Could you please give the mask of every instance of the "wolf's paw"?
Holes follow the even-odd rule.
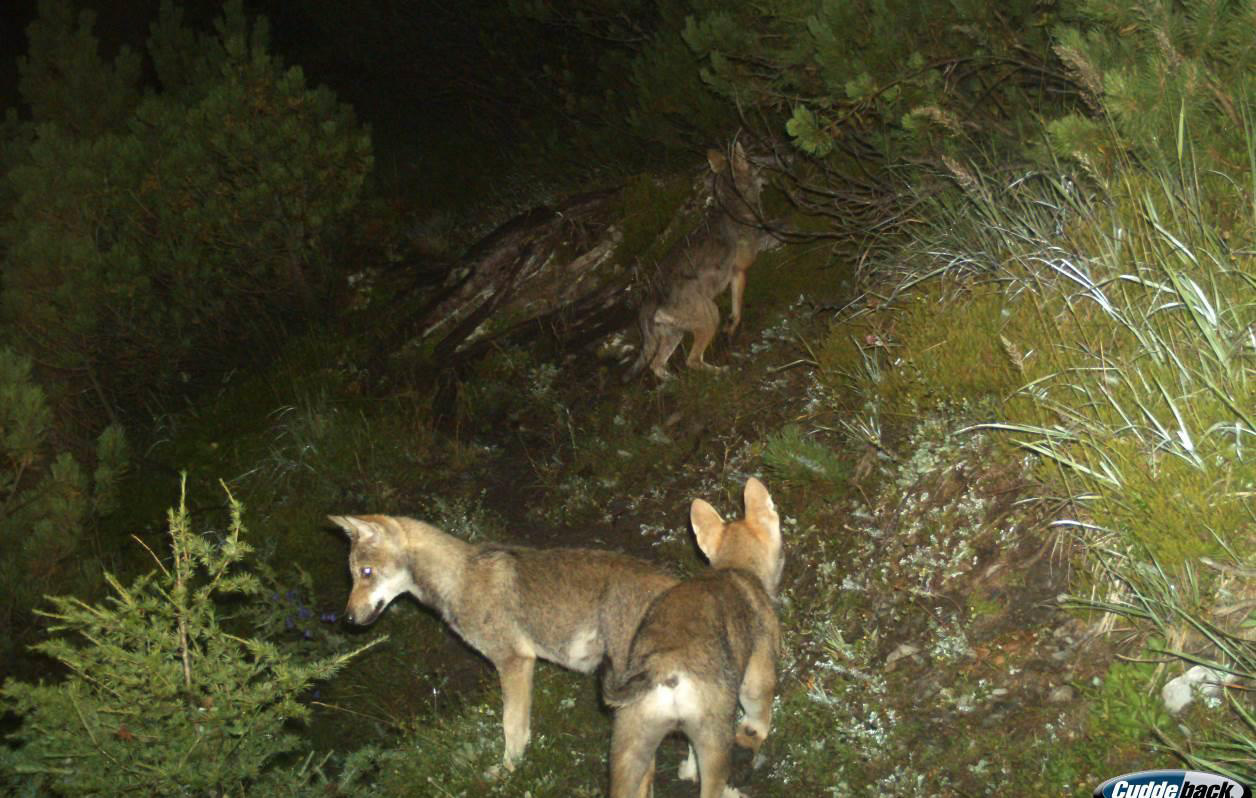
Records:
[[[737,789],[730,786],[725,786],[721,795],[721,798],[750,798]]]
[[[740,728],[735,737],[735,741],[738,746],[750,749],[757,752],[762,745],[766,736],[764,732],[748,723],[744,723]]]
[[[484,779],[490,781],[495,781],[503,779],[513,773],[518,763],[522,758],[522,754],[512,757],[508,754],[503,756],[503,761],[490,767],[482,774]]]
[[[702,360],[691,367],[712,373],[722,373],[728,370],[728,366],[718,366],[706,363]]]
[[[753,770],[757,770],[765,764],[767,760],[767,754],[761,749],[755,753],[751,763],[751,767]]]
[[[677,773],[678,777],[683,780],[694,782],[698,782],[698,773],[696,761],[696,756],[693,748],[689,747],[688,757],[680,766]]]

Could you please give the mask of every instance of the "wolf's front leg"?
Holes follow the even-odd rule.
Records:
[[[507,770],[513,770],[523,753],[530,739],[530,710],[535,657],[519,655],[513,655],[497,663],[503,694],[503,721],[505,744],[503,763]]]
[[[677,775],[680,779],[694,782],[698,781],[698,770],[695,750],[692,744],[688,744],[688,758],[680,764]]]

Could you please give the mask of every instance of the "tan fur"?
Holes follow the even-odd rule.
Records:
[[[712,172],[712,203],[700,226],[678,243],[658,262],[659,282],[653,296],[643,304],[638,317],[642,340],[640,354],[624,378],[633,379],[647,364],[659,379],[667,378],[667,362],[687,331],[694,337],[686,362],[689,368],[716,369],[704,361],[704,353],[718,333],[720,316],[715,300],[726,288],[730,291],[731,311],[726,331],[731,335],[740,324],[747,271],[764,245],[765,238],[758,226],[758,206],[762,180],[760,172],[747,158],[739,142],[734,144],[728,156],[717,150],[708,151],[708,162]]]
[[[658,597],[647,611],[633,639],[625,668],[609,667],[603,685],[606,702],[616,708],[611,749],[611,798],[648,798],[651,792],[656,748],[665,734],[679,730],[691,740],[691,759],[695,753],[703,798],[738,794],[727,786],[733,742],[757,752],[769,732],[780,644],[780,627],[773,605],[783,566],[779,518],[768,491],[758,479],[750,478],[744,487],[745,519],[726,524],[712,506],[699,498],[692,503],[691,520],[697,541],[712,567],[707,573],[680,583]],[[745,713],[741,725],[735,723],[738,702]]]
[[[581,672],[592,672],[606,659],[615,667],[623,667],[631,639],[646,609],[656,596],[676,584],[677,579],[647,562],[620,553],[590,549],[540,549],[490,544],[469,544],[423,522],[403,517],[367,515],[328,517],[348,533],[352,544],[349,559],[354,582],[345,614],[353,624],[372,624],[395,596],[407,592],[434,609],[469,644],[492,662],[499,672],[503,695],[504,763],[509,770],[518,762],[530,737],[530,711],[533,668],[538,657]]]

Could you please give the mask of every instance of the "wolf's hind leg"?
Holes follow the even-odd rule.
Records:
[[[694,307],[693,320],[691,328],[694,338],[687,360],[688,367],[714,371],[722,371],[723,369],[706,363],[703,358],[705,352],[716,336],[719,330],[719,311],[714,302],[708,299],[703,299]]]
[[[731,770],[731,751],[732,741],[731,726],[708,717],[700,728],[689,731],[691,742],[696,751],[700,780],[700,798],[724,798]]]
[[[656,749],[669,729],[669,724],[664,720],[650,716],[644,707],[644,702],[639,701],[617,709],[615,715],[612,732],[612,743],[610,759],[610,773],[611,779],[610,798],[649,798],[652,793]]]
[[[658,337],[658,342],[651,365],[651,369],[658,378],[663,380],[670,379],[667,370],[667,363],[673,353],[680,343],[683,337],[683,331],[671,326],[660,325],[656,327],[655,333]]]
[[[647,302],[640,310],[638,314],[638,325],[641,339],[640,350],[636,359],[621,380],[626,383],[637,377],[645,366],[651,362],[657,352],[660,342],[656,330],[654,318],[657,307],[655,303]]]

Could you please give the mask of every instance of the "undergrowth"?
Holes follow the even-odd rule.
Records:
[[[261,546],[272,560],[299,553],[310,574],[297,598],[276,597],[271,629],[325,636],[320,618],[338,612],[348,588],[345,541],[323,526],[325,512],[396,512],[420,516],[468,540],[599,542],[667,561],[684,573],[702,568],[684,521],[687,503],[700,495],[731,516],[746,475],[763,474],[782,512],[788,562],[780,607],[786,638],[775,724],[763,768],[737,770],[737,783],[753,796],[838,795],[875,788],[888,795],[961,795],[993,789],[1080,795],[1111,774],[1178,761],[1250,778],[1251,705],[1241,692],[1227,691],[1223,706],[1167,716],[1155,690],[1187,662],[1209,662],[1239,684],[1252,677],[1249,442],[1251,304],[1241,297],[1249,276],[1191,221],[1203,212],[1169,182],[1139,203],[1082,203],[1057,179],[1036,175],[1001,188],[993,179],[935,207],[938,231],[870,289],[835,317],[780,285],[751,286],[745,331],[712,353],[729,371],[607,389],[615,372],[602,362],[555,364],[535,349],[499,348],[457,384],[447,415],[439,415],[434,391],[411,385],[374,397],[354,364],[354,342],[319,337],[295,344],[270,378],[239,377],[196,412],[170,413],[148,454],[174,462],[212,458],[258,509]],[[610,723],[592,680],[547,667],[539,670],[531,747],[516,773],[500,774],[500,699],[496,676],[433,617],[403,599],[378,622],[392,642],[364,654],[315,700],[310,740],[343,754],[328,763],[343,791],[450,795],[603,795]],[[791,286],[830,272],[830,259],[815,251],[760,264],[788,270]],[[674,776],[681,751],[669,742],[660,757],[659,796],[690,793]],[[1114,650],[1141,662],[1107,667]]]
[[[995,340],[1017,382],[998,415],[977,426],[1005,434],[1008,441],[1034,456],[1041,498],[1061,507],[1054,523],[1080,550],[1081,573],[1071,586],[1101,630],[1129,622],[1134,650],[1148,644],[1160,667],[1141,673],[1141,691],[1196,662],[1211,663],[1236,687],[1253,678],[1250,599],[1256,594],[1250,575],[1256,534],[1251,499],[1256,470],[1250,449],[1255,429],[1251,331],[1256,320],[1250,255],[1233,242],[1250,240],[1256,220],[1245,215],[1251,192],[1241,180],[1229,180],[1231,200],[1220,213],[1218,195],[1204,193],[1205,179],[1183,158],[1175,167],[1148,172],[1128,164],[1095,200],[1083,200],[1067,177],[1032,172],[1002,184],[969,168],[957,182],[966,200],[942,211],[941,236],[918,243],[942,262],[946,273],[962,273],[1002,299],[1002,319],[990,330],[962,326],[955,331]],[[1184,763],[1251,779],[1252,704],[1243,689],[1227,691],[1227,710],[1166,723],[1145,712],[1136,725]]]

